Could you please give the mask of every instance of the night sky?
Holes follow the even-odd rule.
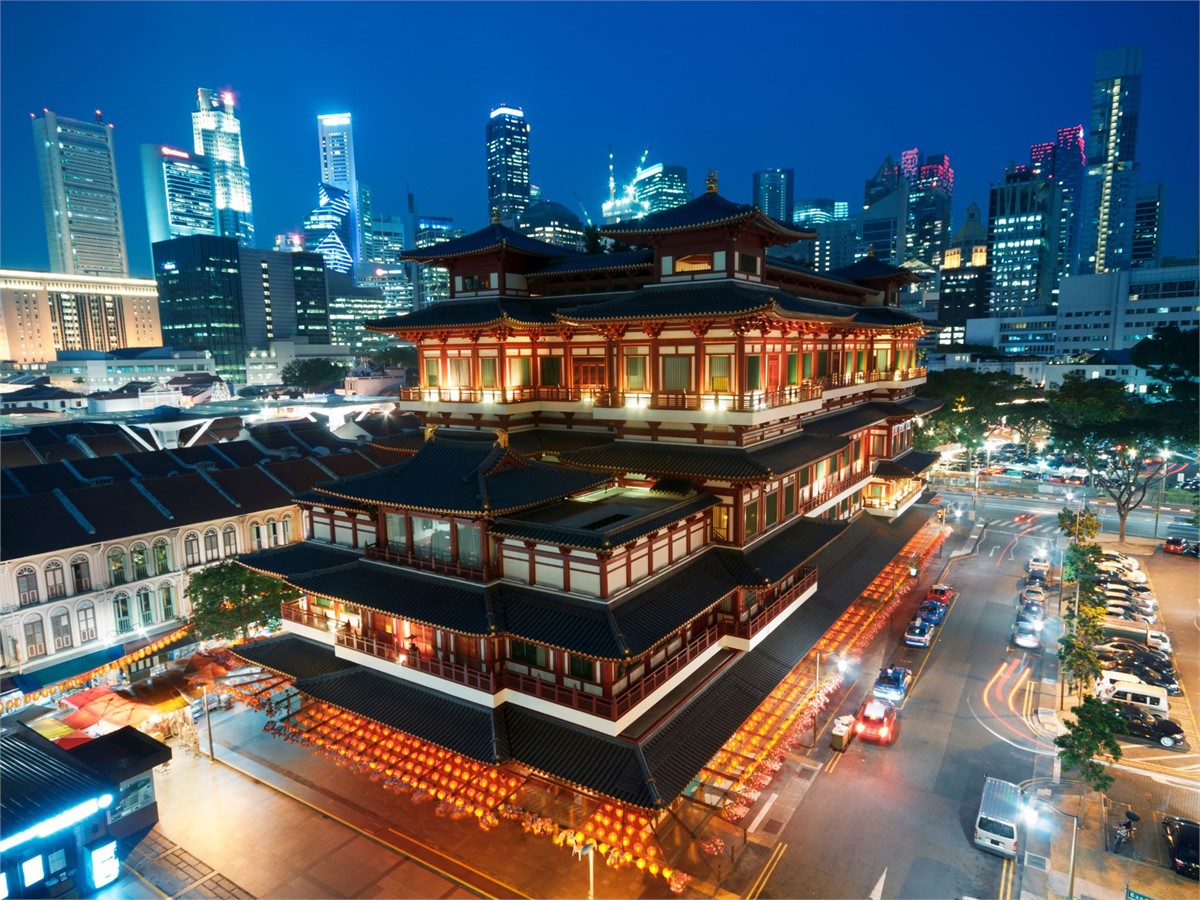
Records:
[[[152,275],[138,152],[141,143],[168,143],[191,151],[191,116],[198,86],[234,90],[252,184],[257,244],[269,248],[276,233],[296,229],[316,202],[318,113],[352,112],[358,179],[372,187],[375,213],[403,215],[410,188],[422,214],[448,216],[468,232],[487,224],[484,129],[490,108],[502,104],[522,106],[531,125],[531,180],[550,198],[578,211],[577,192],[594,219],[607,195],[608,149],[613,146],[618,184],[628,179],[647,145],[650,162],[685,165],[693,193],[702,192],[707,170],[719,169],[721,194],[746,203],[754,169],[778,166],[796,169],[796,197],[830,197],[861,205],[863,186],[886,156],[917,146],[924,154],[947,153],[955,170],[954,228],[973,199],[987,215],[988,188],[1009,161],[1027,162],[1030,143],[1052,140],[1058,127],[1088,123],[1096,52],[1131,43],[1146,47],[1137,153],[1142,179],[1168,185],[1164,255],[1195,256],[1198,238],[1198,5],[1194,3],[573,3],[37,3],[6,0],[0,8],[1,266],[44,270],[48,263],[29,114],[45,107],[67,117],[89,119],[97,107],[114,126],[132,275]]]

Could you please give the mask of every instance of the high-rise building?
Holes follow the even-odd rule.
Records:
[[[19,367],[36,366],[55,360],[57,352],[83,350],[106,352],[131,347],[153,347],[162,345],[157,289],[154,280],[89,276],[10,270],[0,270],[0,359],[10,360]]]
[[[1087,137],[1087,168],[1083,201],[1083,215],[1077,270],[1081,273],[1098,273],[1131,267],[1137,186],[1136,140],[1141,98],[1143,47],[1136,46],[1104,51],[1098,54],[1095,66],[1090,124]]]
[[[865,183],[863,210],[859,217],[859,231],[860,245],[857,253],[861,256],[873,255],[877,259],[898,266],[903,264],[907,251],[908,205],[908,178],[903,175],[899,167],[889,155],[877,170],[876,175]]]
[[[584,247],[584,226],[579,217],[562,204],[538,198],[532,201],[518,219],[518,231],[547,243],[577,251],[582,252]]]
[[[364,247],[358,183],[356,176],[351,113],[338,113],[318,116],[319,146],[322,184],[330,185],[344,192],[350,208],[349,223],[349,243],[346,247],[356,266],[364,259]]]
[[[241,246],[254,246],[254,231],[250,179],[245,162],[240,123],[234,113],[234,96],[232,92],[199,88],[197,94],[197,111],[192,114],[194,153],[207,158],[211,167],[218,235],[235,238]]]
[[[367,248],[367,261],[357,283],[363,286],[378,288],[382,291],[389,316],[409,312],[413,306],[413,287],[409,274],[409,264],[400,258],[407,244],[407,226],[401,217],[377,215],[372,217]]]
[[[989,302],[990,314],[994,316],[1022,315],[1035,308],[1050,308],[1055,301],[1054,290],[1057,284],[1055,265],[1058,250],[1061,192],[1055,183],[1044,179],[1024,166],[1014,166],[1007,171],[1002,182],[992,185],[990,192],[987,251],[990,270]]]
[[[345,274],[351,274],[356,270],[353,252],[356,230],[351,195],[343,189],[323,182],[318,188],[318,205],[304,222],[304,243],[306,248],[323,256],[330,270]]]
[[[364,322],[388,315],[389,304],[382,290],[375,286],[355,285],[351,277],[330,271],[327,275],[329,344],[348,347],[355,356],[366,355],[386,349],[389,339],[388,335],[368,331],[362,327]]]
[[[141,148],[143,183],[151,243],[194,234],[217,234],[217,222],[211,168],[207,157],[194,155],[183,150],[165,145],[145,144]]]
[[[1056,139],[1049,154],[1043,153],[1043,145],[1031,146],[1031,169],[1054,182],[1061,195],[1057,203],[1059,239],[1055,263],[1055,284],[1053,290],[1056,299],[1062,282],[1073,272],[1081,225],[1080,205],[1086,166],[1085,135],[1082,124],[1058,129]]]
[[[432,266],[414,266],[412,272],[414,297],[413,308],[418,309],[450,299],[450,286],[448,269]],[[414,248],[426,248],[464,236],[464,232],[454,227],[453,218],[421,216],[415,221]]]
[[[794,169],[772,168],[753,172],[751,202],[768,216],[782,222],[792,222],[794,201]]]
[[[687,183],[687,167],[657,163],[639,170],[633,182],[634,193],[637,204],[644,210],[643,215],[677,207],[686,203],[691,199]]]
[[[43,117],[34,116],[32,122],[51,272],[66,274],[127,277],[128,261],[113,144],[112,126],[105,124],[98,109],[93,123],[61,117],[45,109]]]
[[[1135,210],[1134,228],[1132,238],[1132,268],[1157,267],[1161,259],[1161,233],[1165,188],[1161,183],[1139,185]]]
[[[932,267],[939,267],[949,240],[954,174],[947,155],[937,154],[917,163],[914,174],[908,178],[909,188],[907,217],[905,260],[919,260]]]
[[[813,198],[795,201],[790,221],[794,224],[809,227],[815,227],[829,222],[849,219],[849,201],[838,201],[828,198]]]
[[[982,221],[982,213],[977,204],[972,202],[966,212],[965,221],[954,234],[944,254],[940,272],[938,322],[942,325],[964,325],[968,319],[988,316],[989,275],[987,245],[987,230]]]
[[[503,106],[492,109],[486,128],[488,204],[488,219],[496,218],[511,227],[530,202],[529,127],[521,109]]]

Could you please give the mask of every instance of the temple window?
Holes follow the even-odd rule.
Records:
[[[823,377],[829,374],[829,355],[828,351],[818,351],[816,355],[816,373],[818,377]]]
[[[498,385],[497,372],[497,360],[494,358],[483,358],[479,360],[480,382],[481,387],[486,388],[496,388]]]
[[[813,355],[811,352],[807,352],[802,355],[803,363],[802,371],[804,379],[809,379],[813,377]]]
[[[710,272],[714,270],[713,253],[692,254],[676,258],[674,262],[674,273],[705,272]]]
[[[509,359],[509,377],[508,379],[510,387],[521,387],[532,385],[531,369],[531,360],[527,357],[514,357]]]
[[[448,379],[448,385],[451,387],[471,387],[470,359],[460,358],[447,360],[449,364]]]
[[[746,358],[746,375],[745,390],[752,391],[761,389],[761,358],[757,356],[750,356]]]
[[[714,539],[718,539],[724,541],[730,541],[729,528],[729,508],[724,505],[713,507],[712,516],[712,524],[711,529]]]
[[[646,358],[642,356],[626,356],[625,361],[625,389],[631,391],[640,391],[646,389]]]
[[[662,357],[662,386],[665,391],[685,392],[690,390],[691,374],[690,357],[681,355]]]
[[[484,275],[464,275],[462,278],[462,289],[465,291],[474,291],[485,290],[489,288],[490,284],[488,276]]]
[[[425,365],[425,384],[429,387],[437,387],[439,382],[438,359],[429,358],[424,361]]]
[[[787,353],[787,385],[793,386],[798,384],[798,353]]]
[[[386,545],[390,551],[404,553],[407,549],[407,533],[405,517],[397,514],[385,513],[385,523]]]
[[[480,529],[472,524],[457,524],[458,563],[469,566],[478,567],[482,565],[482,545]]]
[[[412,552],[417,558],[449,562],[452,558],[450,540],[450,522],[422,517],[412,517],[413,543]]]
[[[737,255],[737,263],[738,273],[757,275],[759,271],[759,258],[753,255],[739,252]]]
[[[509,640],[509,651],[510,659],[515,662],[539,668],[546,668],[548,663],[548,653],[546,647],[518,640]]]
[[[778,503],[779,491],[774,491],[766,495],[765,502],[765,510],[764,527],[769,528],[777,521],[778,513]]]
[[[726,392],[730,390],[730,357],[726,355],[716,355],[708,357],[708,370],[709,374],[708,383],[708,389],[713,392]]]
[[[606,385],[606,380],[603,363],[598,360],[581,360],[577,359],[572,361],[574,384],[578,386]]]
[[[576,679],[593,682],[597,680],[596,673],[596,665],[594,661],[589,659],[577,656],[573,654],[568,654],[568,676]]]
[[[759,529],[758,516],[758,504],[756,500],[747,504],[745,508],[745,536],[747,539],[757,534]]]
[[[562,360],[558,357],[544,357],[539,360],[539,366],[540,384],[547,386],[559,386],[561,383]]]
[[[785,518],[792,516],[795,511],[795,485],[789,484],[783,488],[784,500],[784,514]]]

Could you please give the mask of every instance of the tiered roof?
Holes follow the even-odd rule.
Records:
[[[492,223],[484,228],[462,237],[423,248],[416,248],[402,253],[403,259],[444,266],[452,259],[500,251],[514,251],[524,255],[552,259],[580,255],[573,251],[526,236],[499,223]]]
[[[785,223],[767,216],[756,206],[749,204],[738,204],[726,199],[711,189],[698,197],[678,207],[651,213],[642,218],[601,227],[601,233],[634,243],[641,237],[649,238],[664,234],[707,230],[741,224],[755,228],[777,238],[777,242],[790,243],[800,239],[817,237],[814,231]]]

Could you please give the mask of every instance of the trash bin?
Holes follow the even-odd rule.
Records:
[[[853,736],[852,726],[854,719],[850,715],[837,718],[831,731],[831,748],[836,751],[840,752],[845,751]]]

